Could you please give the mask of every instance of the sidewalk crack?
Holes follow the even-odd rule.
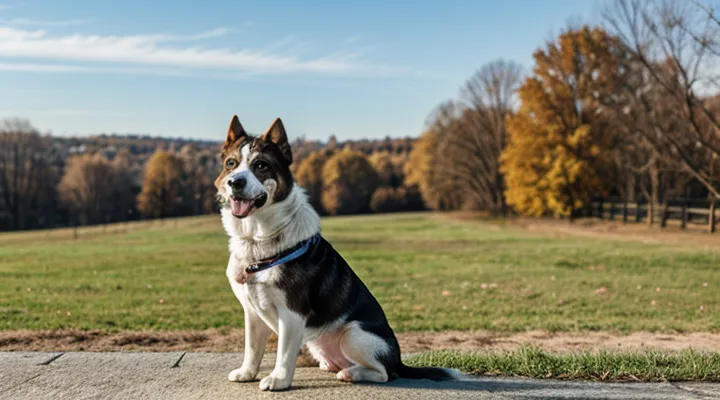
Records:
[[[175,368],[179,367],[181,361],[184,357],[186,354],[186,352],[183,352],[173,365],[169,368]]]
[[[63,352],[53,356],[46,360],[36,365],[48,365],[58,359],[66,353]]]
[[[689,393],[696,396],[697,398],[704,399],[720,399],[720,396],[707,392],[695,389],[687,388],[679,385],[679,384],[672,382],[667,382],[673,387],[686,393]]]

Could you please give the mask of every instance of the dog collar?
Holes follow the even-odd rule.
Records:
[[[320,238],[320,234],[318,231],[315,235],[284,251],[274,257],[262,260],[248,266],[245,270],[246,273],[256,273],[273,267],[296,259],[300,257],[306,253],[312,244],[316,243]]]

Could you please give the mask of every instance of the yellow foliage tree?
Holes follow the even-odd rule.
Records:
[[[322,204],[324,209],[331,215],[340,214],[352,214],[368,210],[371,196],[379,184],[379,176],[364,154],[346,147],[329,158],[323,167],[322,173],[323,183]]]
[[[528,78],[518,91],[521,106],[518,112],[507,117],[508,143],[501,157],[501,169],[505,176],[507,203],[522,214],[532,216],[550,215],[570,218],[590,200],[593,195],[602,194],[612,169],[608,155],[614,143],[614,134],[601,110],[598,97],[601,92],[611,86],[617,72],[617,62],[614,39],[601,29],[586,27],[562,33],[555,42],[548,43],[546,49],[534,52],[534,75]]]
[[[312,153],[300,162],[295,173],[295,178],[299,186],[306,190],[311,205],[319,212],[324,212],[322,205],[323,179],[322,173],[324,165],[330,157],[334,154],[334,150],[324,149]]]
[[[138,210],[145,215],[154,218],[160,218],[181,215],[187,204],[186,199],[189,194],[185,177],[182,159],[170,151],[157,150],[147,162],[142,190],[137,199]]]
[[[419,191],[426,206],[435,210],[459,209],[463,199],[457,195],[457,182],[449,176],[442,174],[442,170],[438,166],[440,161],[438,152],[440,136],[435,130],[429,129],[417,139],[404,167],[405,180],[404,185],[410,188],[414,187]]]
[[[402,182],[402,169],[397,167],[399,165],[398,160],[400,157],[394,155],[387,151],[375,151],[368,158],[369,161],[378,173],[382,186],[398,187]]]

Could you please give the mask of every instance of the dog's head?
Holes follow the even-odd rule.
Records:
[[[236,114],[231,121],[221,155],[223,169],[215,182],[220,200],[224,207],[228,207],[235,217],[244,218],[286,198],[290,194],[293,184],[293,178],[290,169],[292,162],[292,152],[283,123],[278,117],[261,137],[252,137],[246,133]]]

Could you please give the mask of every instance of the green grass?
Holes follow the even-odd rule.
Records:
[[[651,350],[632,352],[615,352],[607,351],[552,354],[537,348],[527,347],[516,351],[500,352],[469,353],[442,351],[425,353],[410,357],[405,363],[416,366],[438,366],[457,369],[469,374],[480,375],[492,375],[550,379],[609,381],[647,381],[651,382],[668,381],[720,381],[720,353],[707,353],[691,350],[686,350],[679,352],[663,352]]]
[[[333,243],[381,302],[395,331],[462,329],[483,329],[506,332],[540,329],[555,331],[607,330],[616,331],[716,331],[720,329],[720,254],[697,246],[680,246],[580,237],[559,238],[488,222],[443,220],[432,213],[327,218],[323,220],[323,234]],[[64,328],[97,329],[108,331],[231,328],[242,327],[242,308],[233,295],[225,277],[227,241],[217,215],[153,224],[142,223],[81,230],[79,239],[73,239],[71,230],[0,234],[0,330]]]

